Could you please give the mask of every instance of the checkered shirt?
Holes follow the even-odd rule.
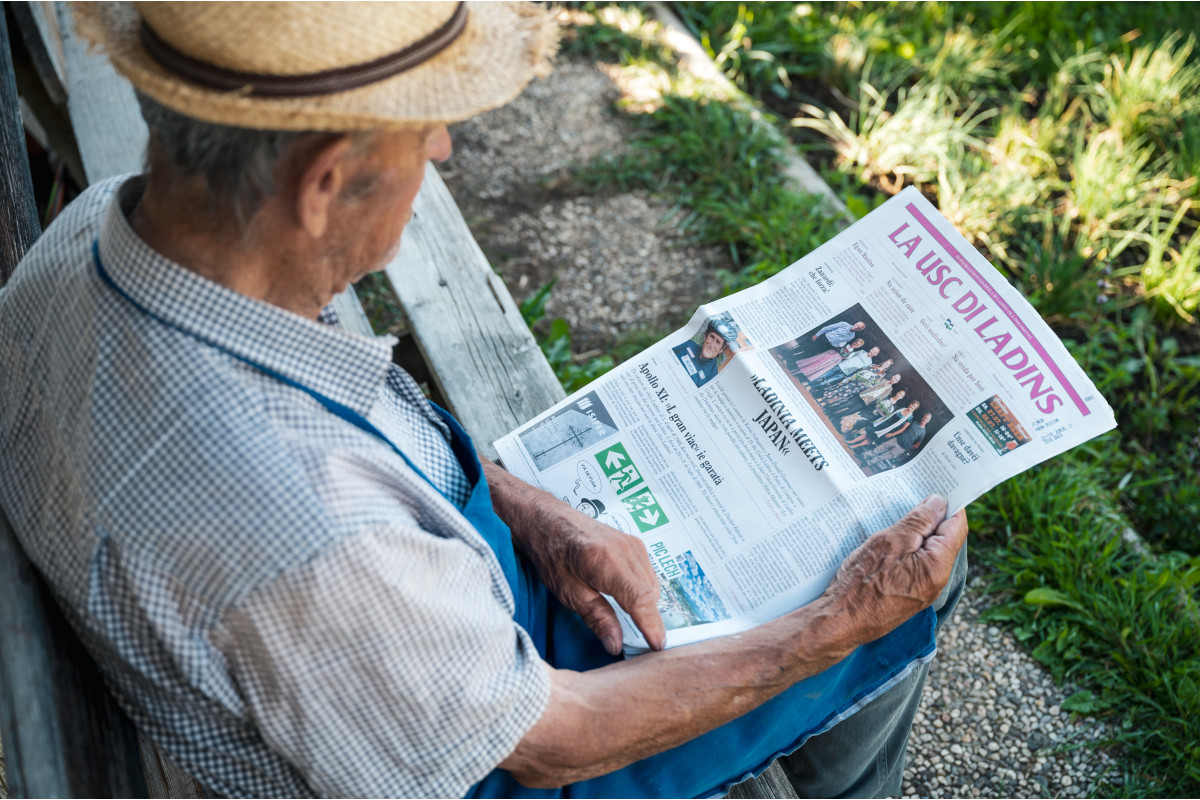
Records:
[[[78,198],[31,249],[0,298],[0,504],[131,717],[170,755],[213,790],[231,796],[460,796],[509,754],[546,707],[549,675],[527,634],[512,622],[513,597],[493,552],[458,511],[470,488],[448,445],[448,432],[408,375],[391,363],[392,338],[364,338],[237,294],[163,258],[139,239],[125,219],[143,184],[126,176],[95,185]],[[204,342],[208,340],[360,412],[391,439],[446,495],[435,490],[378,439],[331,414],[313,399]],[[128,295],[175,328],[140,311],[99,280],[90,253],[96,239],[105,269]]]

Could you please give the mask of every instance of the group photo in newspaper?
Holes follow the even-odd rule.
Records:
[[[745,630],[805,605],[823,592],[843,560],[873,532],[892,524],[930,493],[945,494],[951,514],[1010,476],[1115,427],[1113,412],[1055,335],[1023,298],[915,189],[907,189],[772,279],[698,309],[686,326],[495,443],[505,468],[602,522],[643,539],[660,582],[660,609],[672,647]],[[649,649],[633,622],[618,608],[629,655]]]

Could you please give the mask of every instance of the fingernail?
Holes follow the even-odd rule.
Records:
[[[602,637],[602,642],[604,647],[609,654],[614,656],[619,655],[620,649],[615,639],[610,633]]]
[[[921,507],[929,508],[935,511],[944,513],[947,506],[947,499],[943,496],[939,494],[929,495],[921,504]]]

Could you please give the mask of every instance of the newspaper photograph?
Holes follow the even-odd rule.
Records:
[[[608,525],[643,539],[659,580],[668,648],[738,632],[789,612],[820,596],[844,559],[872,533],[893,523],[930,493],[946,495],[951,514],[1006,479],[1116,426],[1113,412],[1047,325],[1014,288],[915,190],[910,187],[784,271],[756,286],[699,308],[687,325],[495,443],[506,469]],[[644,652],[648,644],[618,606],[628,653]]]

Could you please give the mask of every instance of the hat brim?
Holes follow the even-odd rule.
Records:
[[[467,3],[469,16],[465,28],[455,41],[431,59],[403,73],[360,88],[332,94],[295,98],[268,98],[202,87],[167,71],[146,53],[138,36],[139,15],[129,3],[107,2],[72,4],[79,33],[103,49],[116,69],[138,90],[182,114],[211,123],[266,130],[350,131],[383,128],[413,128],[456,122],[509,102],[534,76],[547,73],[557,42],[557,27],[551,15],[532,3],[504,2]]]

